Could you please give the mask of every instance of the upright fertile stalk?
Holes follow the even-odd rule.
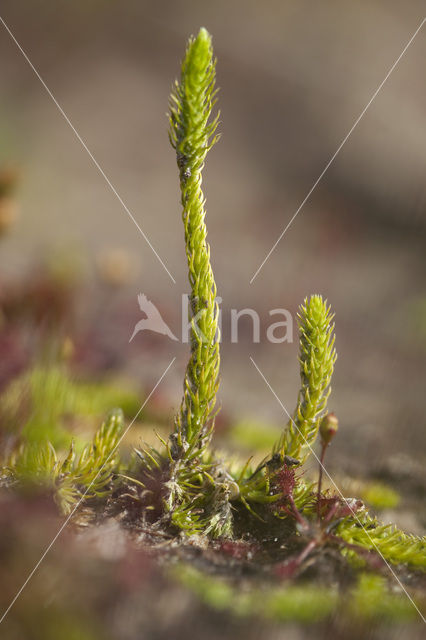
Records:
[[[184,393],[179,413],[175,420],[175,431],[171,440],[171,454],[174,459],[181,459],[206,448],[210,440],[213,428],[215,400],[218,384],[219,363],[218,308],[216,301],[216,287],[210,262],[210,249],[206,239],[207,232],[205,222],[205,199],[201,190],[202,172],[206,155],[218,138],[215,133],[219,115],[209,122],[215,99],[215,67],[210,34],[202,27],[196,39],[190,38],[182,65],[180,81],[176,83],[170,99],[170,141],[176,152],[179,171],[187,261],[189,269],[191,328],[191,352],[184,380]]]
[[[301,381],[301,387],[295,412],[275,450],[281,453],[296,458],[303,463],[308,456],[317,436],[322,415],[325,411],[330,390],[330,384],[336,358],[336,353],[334,347],[334,334],[333,315],[330,308],[320,295],[314,295],[305,300],[299,311],[298,318],[300,337],[300,353],[299,357]]]

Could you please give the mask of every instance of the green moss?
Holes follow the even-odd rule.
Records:
[[[336,533],[346,542],[379,553],[390,563],[395,565],[406,564],[414,568],[426,570],[426,537],[421,538],[416,536],[408,535],[398,529],[393,525],[383,525],[378,521],[365,512],[357,518],[347,518],[337,526]]]
[[[122,386],[104,382],[90,383],[74,380],[69,374],[65,366],[56,365],[48,368],[36,367],[13,382],[2,395],[0,402],[0,412],[5,424],[14,425],[16,430],[21,433],[26,442],[39,443],[49,441],[55,448],[62,449],[69,447],[72,437],[76,442],[76,448],[80,449],[85,444],[68,429],[69,419],[74,423],[82,422],[84,418],[92,419],[103,415],[114,406],[120,406],[126,416],[133,417],[139,409],[141,402],[137,394]],[[21,414],[25,416],[22,423],[15,424]]]
[[[124,426],[122,410],[112,410],[95,435],[92,442],[86,445],[78,456],[72,442],[64,460],[59,458],[52,444],[48,441],[34,442],[24,440],[21,444],[3,464],[1,474],[9,483],[19,487],[41,487],[52,492],[62,512],[66,515],[79,500],[110,495],[110,485],[113,473],[117,470],[118,460],[117,448]]]
[[[173,569],[172,576],[192,591],[204,602],[215,609],[228,611],[238,616],[244,615],[259,617],[276,621],[293,621],[311,623],[326,619],[338,613],[344,619],[367,623],[374,618],[384,621],[403,621],[415,618],[416,612],[409,600],[403,592],[391,593],[384,577],[362,572],[355,586],[345,590],[311,584],[264,586],[240,586],[224,579],[207,575],[196,569],[181,565]]]
[[[173,570],[174,577],[195,593],[207,604],[217,610],[227,610],[238,616],[259,616],[275,620],[290,620],[306,622],[312,622],[326,618],[335,608],[338,597],[336,590],[319,588],[314,586],[286,587],[279,586],[274,588],[266,587],[262,588],[258,587],[252,588],[248,587],[244,590],[223,579],[206,575],[195,569],[185,566],[180,566]]]
[[[260,422],[253,420],[246,419],[235,424],[231,429],[229,433],[230,441],[234,444],[249,450],[263,452],[271,450],[276,441],[279,428],[271,424]]]
[[[356,619],[360,617],[364,619],[379,619],[391,621],[402,621],[415,618],[417,613],[411,602],[402,591],[396,594],[390,593],[384,577],[371,574],[361,574],[358,583],[355,588],[350,591],[347,603],[347,608],[350,615]]]
[[[361,498],[370,506],[377,509],[391,509],[396,507],[400,502],[400,497],[398,493],[391,488],[381,483],[373,483],[365,485],[361,491]]]
[[[338,602],[338,592],[334,589],[310,585],[296,587],[280,588],[275,591],[271,591],[266,599],[264,606],[264,615],[275,620],[286,621],[294,620],[302,622],[312,622],[321,620],[328,617],[335,609]]]

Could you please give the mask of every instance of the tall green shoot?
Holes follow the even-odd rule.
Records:
[[[330,308],[320,295],[313,295],[304,301],[299,310],[298,319],[300,338],[300,352],[299,356],[301,384],[296,408],[281,439],[275,449],[282,455],[286,455],[296,458],[302,463],[306,460],[317,437],[321,419],[326,410],[328,397],[331,391],[330,384],[336,358],[336,352],[334,346],[334,332],[333,315]]]
[[[212,49],[211,37],[205,29],[201,28],[196,38],[190,38],[181,69],[180,82],[176,82],[170,98],[170,141],[176,152],[180,181],[182,212],[185,234],[185,242],[189,273],[191,326],[190,337],[191,351],[184,381],[184,392],[180,410],[175,420],[175,431],[171,439],[171,455],[176,460],[187,458],[194,452],[205,451],[210,441],[214,423],[215,399],[218,386],[219,363],[218,306],[216,299],[216,287],[210,261],[210,249],[206,239],[207,233],[205,222],[205,199],[201,188],[204,163],[207,153],[219,138],[215,134],[219,113],[211,121],[211,116],[215,101],[215,62]]]

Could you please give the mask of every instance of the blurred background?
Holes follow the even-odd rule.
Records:
[[[250,280],[424,17],[424,2],[310,2],[234,0],[210,2],[180,1],[111,3],[105,0],[19,3],[3,0],[0,14],[175,279],[174,284],[90,158],[5,29],[0,24],[0,167],[18,171],[14,196],[20,212],[0,241],[1,293],[13,310],[32,295],[39,307],[33,324],[20,323],[24,338],[18,349],[6,329],[2,338],[2,376],[5,384],[39,354],[37,339],[45,314],[59,304],[59,321],[49,327],[50,335],[61,339],[77,326],[75,374],[101,378],[108,371],[120,372],[141,389],[152,387],[174,355],[177,359],[160,390],[171,419],[178,406],[188,348],[165,337],[141,332],[129,345],[129,338],[140,315],[136,294],[143,292],[155,303],[174,332],[180,334],[181,294],[188,291],[176,163],[167,136],[167,105],[172,81],[177,77],[186,39],[204,25],[213,36],[217,65],[222,139],[208,157],[204,178],[212,261],[224,316],[220,399],[224,423],[258,421],[280,429],[288,419],[248,359],[251,354],[289,411],[294,408],[299,382],[296,344],[272,345],[265,340],[269,309],[284,307],[295,314],[306,294],[322,293],[335,309],[338,356],[330,405],[340,418],[341,433],[329,455],[329,468],[343,468],[353,475],[373,471],[406,481],[421,481],[424,460],[426,353],[426,131],[424,125],[426,94],[423,69],[426,49],[424,26],[325,175],[251,285]],[[255,308],[262,320],[261,343],[253,345],[250,321],[241,321],[239,344],[229,343],[229,309]],[[78,291],[69,306],[45,290],[46,273]],[[401,521],[416,534],[425,524],[425,514],[406,513]]]

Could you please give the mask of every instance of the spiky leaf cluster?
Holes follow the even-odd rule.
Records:
[[[289,422],[283,435],[276,448],[279,452],[296,458],[302,463],[306,460],[316,439],[321,418],[326,409],[328,397],[331,391],[330,384],[336,358],[336,352],[334,348],[334,333],[333,315],[330,307],[320,295],[313,295],[304,301],[299,310],[298,321],[300,336],[300,350],[299,359],[300,365],[301,387],[295,412]]]
[[[163,446],[161,452],[151,446],[147,446],[135,450],[136,457],[135,464],[131,465],[132,476],[125,476],[128,481],[133,482],[142,487],[144,497],[157,503],[159,497],[167,514],[166,521],[189,534],[201,533],[211,524],[212,504],[216,502],[215,497],[221,485],[217,481],[218,474],[217,464],[211,453],[206,453],[200,458],[192,456],[187,460],[179,461],[174,460],[171,454],[170,444],[158,436]],[[222,529],[218,526],[214,528],[218,535],[222,535]],[[148,503],[147,510],[152,510]],[[136,479],[133,474],[137,475]]]
[[[407,564],[413,567],[426,570],[426,538],[406,534],[391,524],[383,524],[366,513],[359,519],[349,518],[341,523],[337,529],[337,533],[345,542],[362,547],[369,550],[378,552],[385,560],[392,564]]]
[[[186,457],[207,446],[211,435],[219,373],[218,306],[216,302],[216,287],[210,262],[210,250],[206,240],[207,232],[205,222],[205,199],[201,188],[203,167],[206,155],[218,138],[215,134],[218,116],[209,122],[215,101],[215,66],[210,35],[203,27],[196,38],[190,38],[182,65],[180,81],[176,83],[170,99],[170,140],[176,151],[180,179],[182,214],[185,232],[185,244],[189,271],[191,327],[191,352],[184,380],[184,393],[180,411],[175,421],[175,438],[172,449],[174,459]]]
[[[77,456],[72,443],[64,460],[60,459],[55,449],[50,442],[35,443],[25,440],[11,456],[2,470],[2,475],[8,479],[8,484],[37,485],[52,490],[63,513],[69,513],[73,505],[83,498],[103,497],[109,493],[107,489],[118,461],[117,447],[123,429],[124,421],[122,410],[112,410],[94,437],[92,443],[85,446],[81,453]]]

